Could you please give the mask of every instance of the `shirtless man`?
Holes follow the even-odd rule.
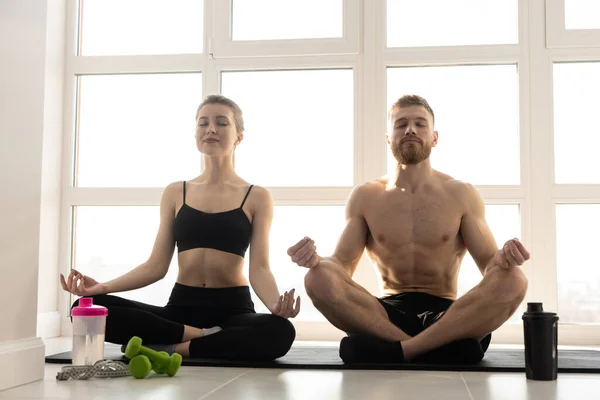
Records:
[[[393,106],[388,114],[391,134],[385,137],[398,163],[395,175],[363,184],[353,191],[346,205],[347,224],[331,258],[317,255],[314,242],[306,237],[287,250],[294,263],[310,269],[305,278],[306,291],[317,309],[336,327],[348,333],[340,345],[340,356],[346,362],[387,362],[418,361],[462,363],[476,362],[482,359],[491,339],[491,333],[508,320],[525,298],[528,282],[520,267],[531,255],[517,239],[508,240],[500,250],[485,220],[484,202],[474,187],[433,169],[429,158],[431,150],[438,143],[438,132],[434,130],[434,114],[426,99],[413,95],[401,97]],[[385,297],[378,299],[351,279],[365,248],[380,274]],[[481,282],[457,301],[457,283],[460,265],[467,250],[471,254],[483,276]]]

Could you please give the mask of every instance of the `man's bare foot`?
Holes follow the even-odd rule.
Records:
[[[374,337],[366,336],[353,336],[349,337],[344,337],[341,342],[339,351],[340,357],[345,363],[359,363],[363,362],[370,363],[400,363],[404,362],[403,350],[400,342],[389,342]]]

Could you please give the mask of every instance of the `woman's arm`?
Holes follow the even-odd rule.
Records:
[[[61,274],[61,284],[63,289],[79,296],[88,296],[98,294],[104,294],[134,290],[147,286],[161,279],[166,275],[174,253],[175,242],[173,229],[175,214],[175,196],[177,192],[176,184],[171,184],[164,189],[160,205],[160,225],[151,254],[147,261],[121,276],[105,283],[98,283],[91,278],[83,275],[74,269],[66,281]]]
[[[254,186],[254,195],[256,199],[256,205],[252,223],[252,232],[250,248],[250,257],[249,276],[250,282],[255,292],[260,299],[271,312],[286,318],[289,317],[295,317],[299,311],[300,302],[299,297],[295,309],[294,306],[293,290],[291,293],[285,292],[281,297],[274,277],[270,269],[269,258],[269,237],[273,214],[273,203],[271,195],[267,190],[258,186]]]

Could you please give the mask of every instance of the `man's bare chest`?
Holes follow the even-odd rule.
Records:
[[[456,239],[460,232],[460,227],[462,212],[459,204],[450,197],[439,195],[416,196],[412,195],[403,196],[383,196],[372,201],[365,213],[365,218],[374,242],[388,246],[400,246],[410,244],[420,245],[428,247],[436,247],[450,242]]]

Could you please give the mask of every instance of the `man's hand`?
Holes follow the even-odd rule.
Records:
[[[497,265],[503,268],[508,269],[516,267],[518,265],[522,265],[526,261],[530,259],[530,254],[519,240],[515,238],[506,242],[502,248],[495,255],[492,261],[492,265]]]
[[[287,290],[284,295],[280,296],[279,300],[272,310],[271,309],[272,314],[277,315],[283,318],[293,318],[297,316],[300,310],[300,304],[301,304],[299,295],[294,301],[295,289],[292,289],[288,294]],[[294,307],[294,302],[296,303]]]
[[[316,247],[313,240],[307,237],[305,237],[296,244],[289,248],[287,252],[293,262],[300,266],[308,268],[312,268],[318,264],[320,260],[320,256],[316,252]]]
[[[93,295],[105,293],[106,289],[104,284],[99,283],[89,276],[85,276],[76,270],[72,270],[67,279],[60,273],[60,281],[62,288],[66,291],[78,296],[93,296]]]

